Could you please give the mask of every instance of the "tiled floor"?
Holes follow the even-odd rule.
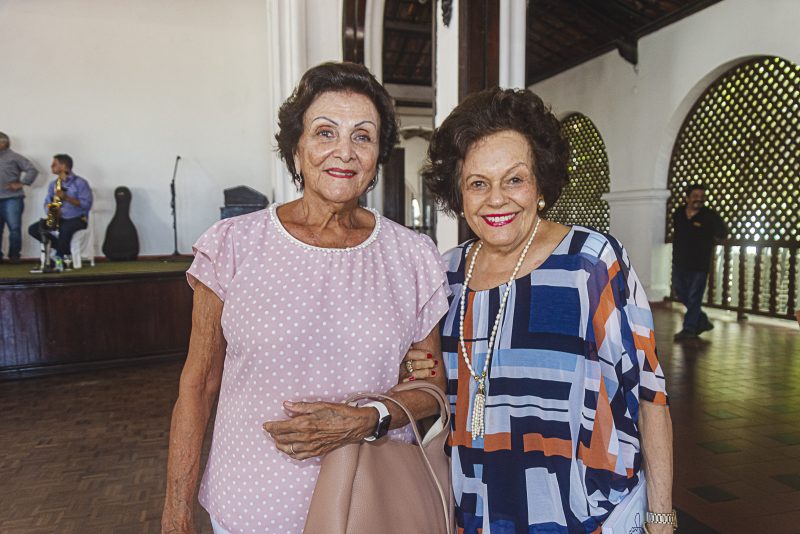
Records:
[[[681,316],[675,311],[662,307],[654,311],[659,351],[669,382],[675,433],[675,504],[685,518],[682,534],[731,533],[800,533],[800,329],[795,323],[765,324],[757,320],[737,324],[730,315],[711,315],[717,327],[697,341],[674,344],[671,339]],[[0,383],[0,533],[35,533],[159,532],[170,411],[176,395],[180,363],[173,362],[131,368]],[[207,519],[200,515],[199,532],[210,532]]]
[[[717,327],[697,341],[673,343],[670,335],[677,330],[681,315],[668,309],[658,309],[655,314],[659,352],[669,381],[675,440],[675,474],[674,497],[676,507],[716,531],[727,533],[800,533],[800,329],[796,323],[753,319],[738,324],[732,314],[709,312]],[[697,532],[712,532],[695,526]]]

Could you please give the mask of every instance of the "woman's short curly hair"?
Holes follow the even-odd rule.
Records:
[[[463,206],[460,183],[462,167],[467,153],[474,143],[492,134],[509,130],[517,132],[527,139],[533,156],[534,173],[538,188],[545,200],[547,209],[555,203],[569,179],[567,169],[569,154],[569,146],[562,133],[561,124],[538,96],[527,90],[491,88],[468,96],[450,114],[434,133],[428,151],[428,160],[422,170],[422,175],[426,185],[443,211],[455,215],[462,211]]]
[[[363,95],[372,101],[380,117],[379,152],[377,163],[381,165],[387,162],[394,146],[398,140],[398,127],[392,99],[386,90],[363,65],[347,62],[325,62],[306,71],[290,97],[281,105],[278,116],[279,132],[275,135],[278,145],[278,151],[299,190],[304,188],[304,179],[294,164],[294,156],[304,128],[304,113],[321,94],[329,92],[350,92]]]

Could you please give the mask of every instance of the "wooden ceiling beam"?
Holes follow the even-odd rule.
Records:
[[[637,29],[637,37],[641,37],[658,30],[717,3],[722,0],[696,0],[656,19],[651,21]]]
[[[716,3],[721,0],[687,0],[664,2],[649,2],[640,8],[623,0],[537,0],[529,7],[527,40],[528,44],[527,75],[526,84],[533,84],[616,48],[623,58],[635,65],[638,61],[638,39]],[[573,40],[563,39],[566,35],[574,36]],[[587,21],[594,24],[587,27]]]
[[[616,18],[608,15],[604,7],[599,7],[600,5],[604,6],[613,2],[609,0],[605,0],[602,4],[597,4],[589,0],[574,0],[577,7],[591,17],[596,19],[602,22],[604,27],[609,28],[611,32],[604,32],[614,34],[614,38],[618,37],[622,34],[626,34],[631,31],[630,27]]]
[[[631,19],[636,26],[646,25],[647,23],[651,22],[651,19],[636,10],[629,7],[626,3],[615,0],[604,0],[601,4],[604,10],[614,14],[610,15],[616,18]]]
[[[527,46],[537,48],[542,50],[544,54],[550,57],[554,57],[560,60],[564,60],[569,59],[555,51],[544,46],[538,42],[529,42]]]
[[[557,50],[546,45],[541,41],[535,41],[529,40],[527,44],[530,46],[538,48],[544,50],[548,54],[563,60],[564,59],[569,59]]]
[[[432,36],[432,25],[428,22],[419,23],[406,21],[392,20],[384,20],[384,30],[392,30],[405,33],[412,33],[414,34]]]

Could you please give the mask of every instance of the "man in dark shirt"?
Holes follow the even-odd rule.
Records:
[[[728,231],[726,224],[715,211],[705,206],[705,186],[695,184],[686,187],[686,204],[677,208],[672,215],[673,231],[672,283],[678,298],[686,307],[682,330],[673,336],[675,340],[697,338],[700,333],[713,329],[713,325],[701,308],[702,299],[705,291],[707,280],[716,241],[727,237]]]

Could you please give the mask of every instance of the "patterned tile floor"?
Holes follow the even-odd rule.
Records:
[[[674,500],[677,507],[708,527],[694,526],[690,532],[757,533],[800,533],[800,329],[796,323],[753,318],[738,324],[731,313],[708,311],[717,328],[694,341],[673,344],[671,337],[680,323],[681,315],[667,307],[655,311],[657,344],[668,379],[675,438],[675,479]]]
[[[800,533],[800,329],[795,323],[752,320],[737,324],[731,315],[711,313],[717,327],[697,341],[674,344],[671,339],[681,315],[667,307],[654,310],[659,351],[669,382],[675,431],[675,503],[683,515],[682,533]],[[159,531],[170,412],[175,399],[180,362],[168,362],[138,367],[0,383],[0,533],[138,533]],[[199,532],[210,533],[207,517],[199,511]]]

